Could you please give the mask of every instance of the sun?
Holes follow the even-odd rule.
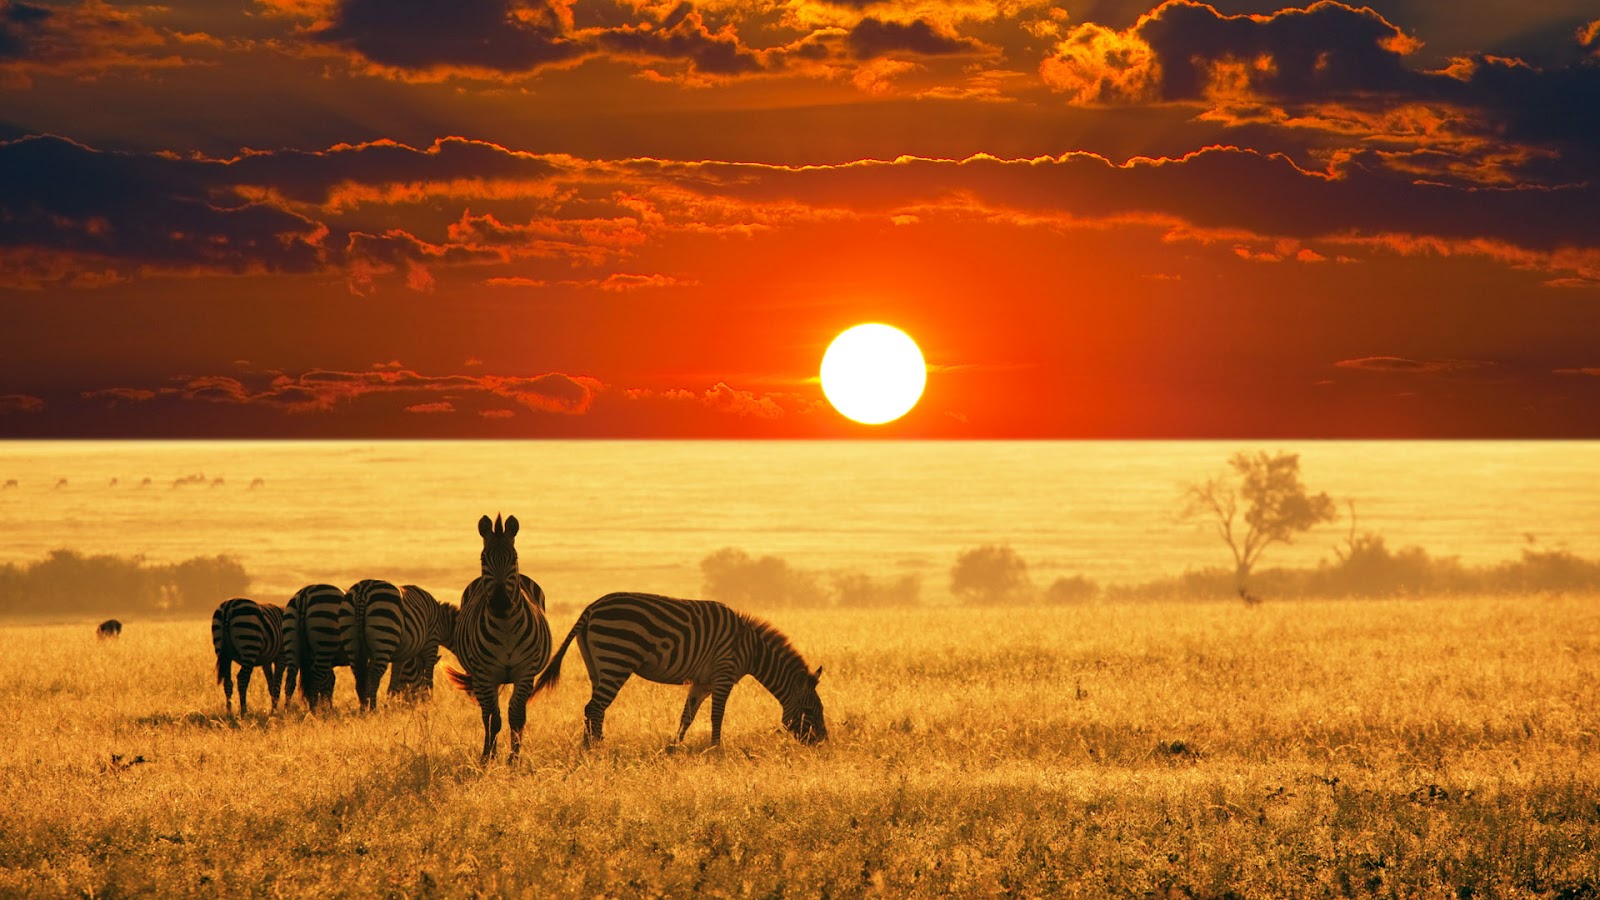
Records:
[[[887,324],[871,323],[854,326],[841,333],[830,345],[821,361],[820,378],[825,397],[843,415],[860,423],[874,425],[890,422],[903,416],[915,406],[922,394],[926,383],[926,365],[920,349],[906,333]]]

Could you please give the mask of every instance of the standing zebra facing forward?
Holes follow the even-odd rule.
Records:
[[[511,732],[509,760],[514,762],[519,754],[528,701],[533,692],[534,681],[550,657],[551,635],[544,614],[544,593],[537,583],[520,575],[514,540],[520,525],[512,515],[502,525],[498,516],[492,523],[486,514],[479,520],[479,533],[483,540],[482,575],[464,588],[452,649],[466,671],[447,667],[446,673],[456,687],[474,694],[480,706],[484,727],[483,761],[495,755],[497,736],[501,728],[498,694],[501,685],[514,684],[507,710]]]
[[[535,686],[535,694],[557,684],[565,651],[576,637],[591,679],[591,698],[585,709],[585,744],[603,739],[604,714],[625,681],[634,674],[658,683],[690,685],[676,740],[681,742],[706,697],[711,696],[711,743],[720,744],[725,703],[735,683],[750,674],[781,703],[783,726],[803,743],[827,740],[823,706],[816,689],[822,668],[811,671],[787,638],[770,624],[713,601],[685,600],[644,593],[611,593],[586,607]]]
[[[294,665],[299,669],[301,693],[309,708],[314,712],[325,702],[331,704],[335,683],[334,667],[350,665],[340,629],[340,614],[347,601],[344,591],[330,584],[314,584],[302,588],[289,602]]]
[[[454,632],[459,612],[455,605],[438,601],[427,591],[415,585],[403,585],[401,589],[400,613],[401,617],[400,641],[391,659],[392,666],[389,689],[390,695],[401,694],[423,698],[430,696],[440,645],[454,652]]]
[[[238,662],[239,715],[246,716],[248,688],[254,667],[260,667],[266,670],[270,698],[274,711],[278,705],[282,674],[279,663],[283,648],[283,610],[271,603],[259,604],[247,598],[234,598],[221,603],[212,617],[212,638],[216,659],[217,681],[224,689],[228,712],[232,714],[233,685],[232,664]]]
[[[346,593],[346,602],[340,607],[339,628],[346,655],[354,673],[361,710],[376,710],[378,686],[401,641],[401,591],[390,582],[374,579],[367,579],[354,584]]]

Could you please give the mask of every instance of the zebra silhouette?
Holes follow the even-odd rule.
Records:
[[[212,635],[215,654],[217,679],[224,689],[228,713],[232,714],[233,687],[232,664],[238,663],[239,716],[247,716],[247,694],[253,670],[260,667],[266,671],[272,707],[276,711],[280,695],[282,670],[279,664],[283,653],[283,609],[273,604],[256,602],[247,598],[234,598],[221,603],[212,617]]]
[[[434,673],[441,645],[454,652],[454,631],[459,614],[458,606],[439,601],[424,589],[415,585],[403,585],[401,590],[399,641],[391,659],[389,693],[422,699],[431,695]]]
[[[534,687],[535,694],[554,686],[559,680],[564,653],[576,638],[590,677],[591,697],[585,708],[585,744],[602,740],[605,712],[624,683],[634,674],[658,683],[690,685],[675,742],[681,742],[706,697],[711,697],[711,743],[719,745],[726,702],[734,684],[750,674],[780,702],[783,726],[803,743],[827,740],[823,705],[816,691],[822,668],[811,671],[787,637],[770,624],[713,601],[677,599],[654,594],[622,592],[604,595],[583,611]]]
[[[346,656],[354,673],[361,710],[376,710],[378,686],[400,642],[401,618],[401,592],[390,582],[374,579],[366,579],[351,586],[339,611],[339,629]]]
[[[315,711],[331,702],[335,686],[334,667],[351,665],[340,628],[341,611],[347,601],[345,591],[329,584],[313,584],[303,588],[290,600],[286,617],[290,634],[291,658],[299,673],[301,694],[309,709]]]
[[[499,516],[492,522],[486,514],[478,522],[483,544],[481,556],[482,575],[464,589],[455,629],[453,651],[465,670],[446,667],[446,674],[457,688],[472,693],[479,703],[484,727],[483,762],[494,756],[501,723],[498,696],[501,685],[514,685],[506,710],[511,732],[509,760],[514,762],[520,753],[527,703],[532,694],[534,681],[550,657],[551,637],[545,617],[543,592],[537,583],[519,574],[517,552],[513,541],[520,527],[515,516],[507,517],[502,526]]]

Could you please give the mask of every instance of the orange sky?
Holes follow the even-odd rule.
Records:
[[[14,437],[1172,437],[1600,437],[1600,21],[1589,1],[1341,4],[848,0],[711,0],[701,3],[468,0],[186,0],[165,4],[0,2],[0,435]],[[826,343],[847,325],[892,322],[918,339],[932,367],[922,405],[891,426],[857,426],[828,409],[814,375]]]

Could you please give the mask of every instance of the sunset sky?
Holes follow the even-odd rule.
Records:
[[[1593,0],[1390,0],[1366,7],[1321,3],[933,0],[173,0],[163,5],[37,0],[0,6],[0,437],[842,437],[1041,438],[1600,437],[1600,15]],[[930,368],[923,402],[904,419],[877,428],[845,421],[822,398],[816,367],[834,334],[868,320],[894,323],[919,341]]]

